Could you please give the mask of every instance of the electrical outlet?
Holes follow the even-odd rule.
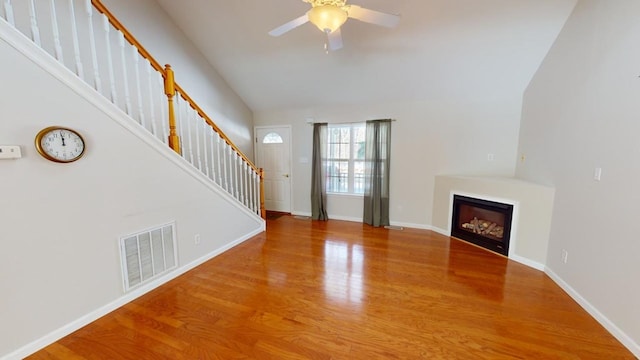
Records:
[[[568,259],[568,254],[567,250],[563,249],[561,255],[562,261],[565,265],[567,263]]]
[[[495,155],[493,153],[489,153],[488,155],[487,153],[487,160],[490,161],[494,161],[495,159]]]
[[[195,246],[196,245],[200,245],[201,241],[201,237],[200,234],[196,234],[194,237]]]

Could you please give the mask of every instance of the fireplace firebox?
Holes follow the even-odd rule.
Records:
[[[513,212],[513,205],[458,195],[454,195],[453,204],[451,236],[464,240],[498,253],[507,256],[508,254],[510,235]]]

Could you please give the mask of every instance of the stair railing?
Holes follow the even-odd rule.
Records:
[[[0,0],[0,17],[19,31],[131,117],[136,122],[154,136],[172,149],[195,168],[231,195],[251,211],[265,218],[263,172],[250,161],[211,119],[175,81],[173,69],[168,65],[162,67],[99,0]]]

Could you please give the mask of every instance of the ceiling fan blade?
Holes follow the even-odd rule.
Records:
[[[400,16],[381,12],[368,9],[355,5],[350,5],[347,11],[349,17],[358,20],[369,23],[386,27],[391,28],[397,26],[400,20]]]
[[[343,42],[340,29],[339,27],[338,29],[332,32],[328,33],[328,50],[331,51],[335,51],[341,49],[343,46]]]
[[[276,28],[270,31],[269,35],[276,37],[281,35],[287,32],[308,22],[309,20],[307,14],[305,14],[301,16]]]

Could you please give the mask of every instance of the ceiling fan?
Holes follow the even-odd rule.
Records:
[[[343,43],[340,28],[349,18],[372,24],[393,28],[399,23],[400,16],[367,9],[356,5],[347,5],[345,0],[302,0],[312,5],[312,8],[305,14],[270,31],[269,35],[276,37],[304,24],[310,22],[317,26],[320,30],[327,34],[328,38],[327,50],[335,51],[343,47]]]

